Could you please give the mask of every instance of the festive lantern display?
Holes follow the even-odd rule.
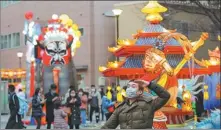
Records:
[[[119,86],[117,86],[117,102],[120,102],[118,103],[123,102],[122,92],[121,91],[121,87]]]
[[[75,55],[76,51],[81,45],[80,39],[81,35],[77,24],[73,22],[73,20],[66,14],[59,15],[53,14],[49,20],[47,26],[43,27],[38,23],[30,19],[34,16],[32,12],[25,12],[25,20],[26,18],[23,34],[28,37],[26,43],[28,49],[26,54],[27,56],[27,64],[28,62],[27,68],[28,72],[27,79],[30,78],[29,74],[34,70],[30,69],[33,65],[37,72],[35,74],[31,79],[35,81],[28,81],[27,86],[31,85],[29,84],[38,85],[43,84],[44,91],[49,91],[51,84],[56,82],[56,85],[59,86],[59,94],[64,95],[67,91],[68,87],[72,84],[75,86],[78,86],[70,80],[74,80],[73,75],[70,75],[69,70],[72,70],[71,66],[72,62],[71,57]],[[55,70],[53,76],[53,69],[59,66],[61,69],[58,74]],[[43,81],[45,83],[40,83],[39,81]],[[43,80],[39,80],[42,76]],[[35,58],[35,61],[30,60]],[[43,71],[40,74],[39,71]]]
[[[204,85],[204,95],[203,93],[204,97],[204,100],[208,100],[209,99],[208,86],[209,85]]]
[[[112,100],[112,95],[111,90],[112,90],[111,86],[108,86],[107,89],[107,94],[106,92],[107,99]]]
[[[33,17],[33,13],[31,12],[27,12],[25,13],[25,17],[27,20],[31,20]]]
[[[1,73],[1,78],[25,78],[26,74],[26,71],[23,69],[2,69],[1,71],[0,69]]]
[[[166,89],[171,95],[168,101],[162,109],[163,113],[169,118],[168,124],[183,124],[185,120],[185,115],[192,115],[192,113],[196,104],[192,99],[195,95],[190,95],[198,93],[203,91],[202,90],[198,90],[194,93],[184,89],[182,97],[185,101],[182,105],[182,110],[177,108],[178,86],[178,79],[188,79],[194,76],[201,75],[208,75],[217,72],[221,72],[218,69],[219,62],[218,49],[208,55],[212,55],[211,61],[203,65],[194,58],[194,55],[200,47],[204,45],[205,40],[208,39],[208,33],[203,32],[198,40],[193,42],[184,35],[173,30],[168,30],[162,27],[160,23],[163,19],[160,15],[160,13],[164,12],[168,9],[159,4],[157,1],[149,1],[148,3],[142,10],[143,13],[147,14],[146,20],[147,18],[148,24],[142,30],[138,30],[137,34],[133,35],[134,40],[118,40],[118,45],[114,47],[108,47],[108,51],[112,52],[115,56],[120,57],[126,57],[126,61],[121,64],[117,62],[108,62],[106,66],[99,66],[99,71],[102,72],[105,77],[119,77],[123,80],[129,80],[138,78],[149,81],[156,81],[160,85]],[[205,97],[209,98],[209,94],[205,94],[204,97],[206,99]],[[122,95],[126,94],[122,91]],[[194,83],[192,87],[196,86]],[[170,108],[170,111],[166,110]],[[215,96],[211,96],[211,98]]]

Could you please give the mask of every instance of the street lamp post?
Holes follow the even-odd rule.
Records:
[[[22,66],[21,59],[23,57],[23,53],[22,52],[18,52],[17,55],[17,56],[19,59],[19,68],[23,67]]]
[[[119,39],[119,16],[121,15],[122,11],[121,9],[113,9],[112,11],[114,14],[116,18],[116,32],[117,30],[116,34],[117,32],[116,37],[116,47]],[[119,86],[119,77],[117,77],[116,85]],[[119,57],[116,57],[116,60],[119,61]]]
[[[105,16],[110,17],[116,17],[116,47],[118,42],[119,36],[119,17],[123,11],[120,9],[113,9],[111,12],[113,13],[106,12],[108,13],[104,13]],[[119,85],[119,77],[117,77],[116,85]],[[116,57],[116,61],[119,61],[119,57]]]

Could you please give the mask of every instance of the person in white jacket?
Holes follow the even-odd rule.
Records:
[[[91,91],[89,93],[89,97],[88,97],[90,105],[90,122],[92,123],[93,112],[95,111],[96,119],[96,123],[98,123],[100,119],[99,116],[100,118],[100,112],[99,112],[101,108],[101,104],[102,102],[100,92],[96,90],[96,89],[95,85],[91,85]]]
[[[18,97],[24,100],[26,100],[25,94],[22,89],[23,88],[19,88],[17,95]]]

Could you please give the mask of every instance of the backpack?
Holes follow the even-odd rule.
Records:
[[[18,96],[19,105],[19,109],[18,113],[19,115],[23,115],[28,112],[29,105],[28,104],[26,100],[19,97]],[[12,99],[15,105],[15,98],[14,100],[15,95],[13,95]]]

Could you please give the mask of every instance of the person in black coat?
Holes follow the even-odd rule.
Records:
[[[69,93],[69,98],[68,96],[66,106],[70,108],[71,108],[71,113],[72,111],[71,115],[68,116],[68,122],[70,129],[73,129],[74,124],[75,125],[75,129],[79,129],[79,128],[81,121],[80,112],[81,100],[80,98],[76,93],[74,89],[71,89]]]
[[[105,86],[100,86],[100,90],[99,90],[101,97],[102,100],[103,96],[105,96],[104,87]],[[102,110],[102,103],[101,106],[101,111],[100,109],[101,113],[102,121],[104,121],[104,114]]]
[[[46,117],[47,125],[47,129],[51,129],[51,125],[54,120],[54,101],[56,101],[59,97],[59,96],[56,92],[56,88],[57,88],[55,84],[52,84],[50,89],[48,93],[45,94],[45,98],[47,99],[46,102]]]
[[[41,88],[36,88],[34,95],[32,99],[32,117],[34,117],[37,123],[37,128],[35,129],[40,129],[41,125],[41,119],[43,115],[44,115],[42,110],[43,104],[44,104],[46,100],[44,99],[42,99],[42,92]]]
[[[9,118],[5,129],[21,129],[23,128],[23,124],[21,120],[21,115],[18,114],[19,109],[20,109],[19,105],[19,101],[17,96],[15,92],[15,88],[14,85],[9,85],[9,102],[10,116]]]

